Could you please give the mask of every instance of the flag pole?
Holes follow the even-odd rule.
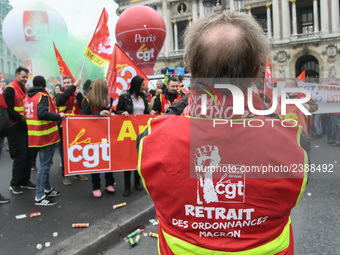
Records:
[[[84,59],[82,67],[80,72],[79,79],[81,78],[84,67],[86,59],[86,56],[84,56]]]

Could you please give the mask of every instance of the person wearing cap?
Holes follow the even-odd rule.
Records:
[[[79,78],[73,85],[73,78],[69,76],[63,76],[63,85],[62,90],[56,96],[56,104],[58,112],[64,112],[68,116],[77,115],[81,114],[81,105],[84,98],[80,90],[81,81]],[[62,163],[61,165],[62,169],[62,175],[63,179],[62,181],[65,186],[73,184],[70,179],[64,175],[64,162],[63,139],[63,132],[61,122],[59,126],[60,139],[59,150]],[[77,175],[73,178],[83,181],[88,181],[88,177],[81,175]]]
[[[22,67],[17,67],[15,74],[15,80],[4,90],[4,99],[6,104],[11,126],[9,133],[8,139],[10,155],[13,160],[12,173],[12,177],[9,188],[14,195],[22,194],[23,192],[22,188],[29,189],[35,189],[37,186],[30,181],[31,176],[32,156],[32,152],[28,146],[28,140],[26,120],[24,114],[24,101],[27,90],[25,86],[28,79],[29,69]]]
[[[24,104],[25,102],[25,114],[28,131],[28,146],[31,148],[37,148],[40,155],[40,166],[37,175],[37,184],[35,200],[35,205],[40,206],[51,206],[57,204],[51,198],[56,197],[61,195],[61,193],[53,188],[50,182],[50,170],[55,150],[55,146],[60,140],[57,124],[57,121],[61,121],[61,119],[65,117],[65,113],[56,113],[56,108],[46,89],[46,81],[44,77],[40,76],[35,76],[33,79],[33,87],[28,89]]]
[[[192,23],[185,32],[185,45],[184,62],[191,75],[191,89],[188,105],[180,116],[163,115],[148,122],[148,135],[143,137],[138,146],[138,169],[145,188],[154,202],[158,223],[158,252],[163,255],[182,254],[294,254],[294,243],[290,215],[291,209],[297,205],[305,189],[307,177],[303,168],[308,161],[307,154],[300,145],[302,127],[290,125],[285,128],[272,118],[254,114],[250,109],[248,95],[252,100],[253,108],[264,111],[262,99],[250,89],[252,85],[264,70],[267,57],[269,53],[269,46],[262,29],[254,18],[244,13],[235,12],[201,18]],[[249,168],[290,166],[292,164],[302,165],[299,171],[278,172],[250,171]],[[252,127],[256,123],[275,122],[274,126],[267,125]],[[234,106],[242,105],[243,114],[234,112]],[[234,96],[231,90],[239,92],[238,97]]]

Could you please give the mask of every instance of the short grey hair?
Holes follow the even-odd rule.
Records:
[[[269,54],[269,45],[262,29],[255,19],[249,15],[242,13],[235,12],[233,13],[225,13],[215,16],[211,16],[199,19],[192,23],[187,29],[184,36],[185,46],[184,60],[186,67],[190,71],[192,78],[229,78],[233,79],[246,78],[256,78],[263,67],[265,68],[266,59]]]

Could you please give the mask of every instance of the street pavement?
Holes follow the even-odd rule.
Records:
[[[91,181],[83,182],[71,178],[73,183],[71,186],[65,186],[61,183],[60,160],[57,148],[54,158],[54,163],[51,170],[51,182],[55,189],[62,192],[62,196],[57,198],[58,205],[50,207],[39,207],[34,205],[35,190],[27,190],[21,195],[13,195],[8,188],[11,176],[11,169],[12,161],[6,151],[7,143],[5,144],[0,161],[0,193],[6,197],[11,198],[11,204],[0,204],[0,254],[109,254],[147,254],[152,255],[157,253],[157,239],[141,235],[141,239],[138,245],[132,248],[122,239],[135,228],[142,226],[146,226],[146,232],[157,232],[157,228],[149,223],[149,219],[155,218],[153,204],[146,192],[133,190],[132,195],[127,198],[123,197],[123,173],[115,173],[116,189],[116,194],[110,194],[103,192],[103,198],[92,198]],[[292,220],[295,242],[295,254],[300,255],[311,254],[320,255],[326,255],[340,254],[339,228],[340,204],[339,188],[340,180],[340,169],[338,161],[340,157],[340,147],[333,147],[325,143],[324,138],[312,140],[312,164],[334,164],[333,172],[321,173],[315,172],[310,174],[310,180],[298,206],[292,210]],[[90,223],[89,228],[72,228],[72,223]],[[114,210],[111,206],[125,201],[128,206]],[[41,216],[30,218],[29,213],[40,212]],[[17,220],[15,215],[26,214],[27,218]],[[36,172],[32,172],[32,180],[35,184]],[[36,248],[37,244],[42,244],[41,251]],[[50,242],[50,247],[45,247],[45,242]],[[53,237],[54,232],[58,233],[58,237]],[[102,187],[104,187],[104,179],[102,175]]]
[[[94,198],[92,194],[91,181],[79,181],[71,177],[72,185],[65,187],[62,183],[59,152],[57,147],[54,155],[50,178],[54,188],[63,194],[56,198],[58,205],[46,207],[34,205],[35,190],[24,190],[24,194],[14,196],[9,189],[12,162],[7,151],[8,146],[6,142],[2,152],[2,156],[0,160],[0,194],[11,199],[10,203],[0,205],[0,254],[23,254],[27,255],[34,254],[96,254],[97,249],[108,247],[119,240],[119,235],[126,235],[130,229],[154,215],[153,203],[145,191],[132,190],[131,196],[126,198],[122,196],[124,185],[122,172],[114,174],[116,185],[116,192],[112,194],[104,191],[102,198]],[[89,228],[72,228],[72,223],[90,223]],[[113,210],[112,205],[127,202],[125,207]],[[30,218],[30,213],[40,212],[41,216]],[[36,171],[33,171],[31,180],[36,184]],[[27,218],[21,219],[16,219],[16,215],[26,214]],[[106,184],[102,173],[102,190]],[[42,244],[41,251],[36,248],[38,244]],[[49,248],[44,247],[46,242],[50,242]],[[58,233],[57,237],[52,236],[54,232]]]

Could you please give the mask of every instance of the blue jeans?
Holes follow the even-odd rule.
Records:
[[[329,114],[329,115],[331,122],[331,141],[338,142],[340,142],[340,132],[338,131],[337,130],[337,125],[340,125],[340,121],[339,116],[333,114]]]
[[[35,199],[38,201],[45,197],[45,190],[47,191],[51,190],[52,187],[50,181],[50,177],[49,175],[53,157],[55,150],[55,144],[54,144],[39,148],[40,164],[40,166],[37,175],[36,195]]]

